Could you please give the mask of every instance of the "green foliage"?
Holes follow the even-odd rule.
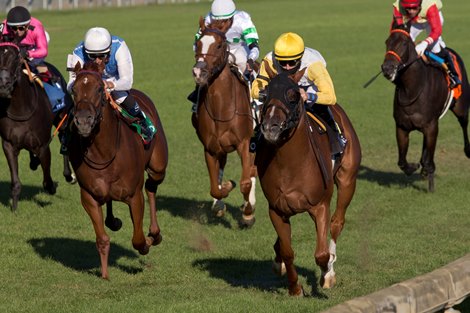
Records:
[[[209,182],[202,149],[190,122],[190,103],[185,99],[194,86],[190,71],[194,61],[192,44],[199,17],[209,11],[209,3],[198,3],[58,12],[37,12],[51,36],[49,61],[65,72],[66,57],[83,37],[88,27],[101,26],[126,39],[133,55],[135,71],[135,87],[144,91],[154,100],[161,116],[169,143],[170,159],[167,178],[158,191],[159,220],[164,240],[146,256],[140,256],[131,246],[132,227],[127,207],[116,202],[116,213],[124,222],[123,229],[116,233],[111,233],[110,282],[99,279],[99,262],[92,225],[80,203],[79,186],[67,184],[62,177],[62,162],[57,139],[52,143],[54,180],[58,182],[57,195],[50,196],[42,192],[41,172],[31,172],[25,150],[20,155],[20,176],[23,186],[17,215],[10,212],[9,193],[10,176],[5,158],[0,156],[0,278],[0,308],[2,312],[248,312],[318,312],[355,297],[366,294],[438,268],[469,252],[470,222],[468,216],[469,160],[464,156],[461,131],[455,118],[450,114],[442,118],[436,156],[436,193],[426,194],[426,184],[416,175],[407,178],[398,168],[392,109],[393,85],[381,77],[365,90],[361,86],[380,70],[392,14],[392,1],[358,0],[312,1],[257,0],[236,2],[239,8],[250,12],[260,34],[262,55],[269,51],[278,35],[287,31],[300,32],[308,46],[318,49],[326,58],[339,101],[352,119],[362,143],[363,160],[355,197],[348,211],[346,225],[338,243],[337,286],[329,291],[318,287],[319,270],[314,261],[315,235],[314,224],[306,214],[292,218],[295,262],[306,292],[318,295],[299,300],[287,297],[287,279],[276,277],[271,271],[275,233],[267,214],[267,205],[258,184],[256,225],[250,230],[239,230],[241,196],[236,189],[227,200],[228,214],[220,220],[210,214]],[[459,53],[470,64],[470,42],[462,35],[470,26],[468,16],[470,2],[463,0],[445,2],[444,40]],[[225,177],[238,180],[240,175],[240,163],[236,155],[230,155]],[[410,161],[418,161],[422,137],[417,133],[411,137]]]

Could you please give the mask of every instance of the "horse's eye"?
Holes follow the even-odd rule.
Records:
[[[295,104],[299,102],[300,98],[300,93],[296,90],[293,88],[289,89],[288,89],[286,93],[286,100],[290,103]]]

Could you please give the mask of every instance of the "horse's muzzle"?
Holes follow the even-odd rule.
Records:
[[[209,77],[209,72],[207,68],[207,63],[205,62],[198,61],[194,66],[192,71],[194,79],[196,84],[200,85],[204,85],[207,84]]]
[[[278,142],[283,130],[283,129],[282,125],[275,123],[262,123],[261,126],[261,131],[263,135],[263,136],[268,143],[275,144]]]
[[[382,68],[382,72],[385,78],[393,82],[396,79],[398,71],[398,66],[390,62],[385,61],[382,65],[381,68]]]
[[[91,133],[96,123],[95,121],[95,117],[93,115],[89,114],[76,114],[73,119],[74,123],[77,128],[78,132],[79,135],[86,138],[86,137],[90,136]]]
[[[9,72],[1,69],[0,74],[0,97],[5,98],[11,98],[11,94],[14,88],[14,83]]]

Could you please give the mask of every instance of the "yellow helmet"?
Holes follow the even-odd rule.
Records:
[[[302,57],[304,52],[304,48],[305,48],[303,39],[297,34],[291,32],[287,32],[279,36],[275,43],[274,48],[274,55],[277,60],[282,61],[296,60]]]

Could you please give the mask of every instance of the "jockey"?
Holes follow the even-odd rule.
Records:
[[[7,19],[0,24],[0,32],[5,40],[17,42],[20,48],[20,52],[23,58],[27,59],[29,64],[39,73],[42,80],[47,81],[52,77],[48,70],[47,65],[43,62],[48,54],[48,43],[45,30],[42,23],[37,19],[31,16],[29,11],[25,8],[21,6],[16,6],[9,10],[7,14]]]
[[[334,119],[329,106],[336,104],[336,97],[332,80],[326,68],[326,61],[318,51],[304,46],[304,41],[297,33],[287,32],[278,37],[274,46],[274,51],[269,52],[263,59],[258,75],[253,83],[251,94],[253,98],[262,101],[265,96],[264,91],[270,80],[265,67],[269,66],[271,70],[275,73],[287,72],[289,75],[294,74],[300,70],[307,68],[299,82],[301,96],[307,110],[319,115],[330,127],[336,134],[337,140],[337,144],[332,142],[332,154],[335,155],[343,152],[346,143],[346,139],[342,135]]]
[[[132,94],[129,92],[132,87],[133,81],[133,64],[131,55],[128,47],[125,41],[121,38],[115,35],[111,35],[107,29],[100,27],[95,27],[88,30],[83,41],[79,43],[73,51],[73,55],[69,58],[67,67],[72,70],[77,62],[82,65],[90,60],[98,64],[105,63],[105,68],[102,77],[106,89],[111,95],[114,101],[123,107],[132,116],[138,118],[144,140],[147,144],[151,141],[156,131],[155,127],[151,121],[141,109]],[[70,92],[76,77],[75,72],[69,70],[69,80],[67,88]]]
[[[211,6],[211,11],[206,16],[204,21],[205,25],[209,25],[214,20],[220,21],[231,25],[225,35],[230,48],[229,62],[236,65],[241,73],[246,77],[250,77],[254,69],[254,64],[259,56],[259,38],[256,28],[251,19],[250,15],[246,11],[237,10],[233,0],[214,0]],[[197,99],[197,88],[187,97],[193,104],[193,112],[195,111]],[[195,36],[195,42],[201,37],[201,30],[199,29]]]
[[[447,66],[451,82],[450,87],[454,88],[461,83],[456,71],[452,58],[442,38],[443,13],[441,12],[442,4],[441,0],[395,0],[394,6],[392,26],[395,25],[411,24],[410,31],[410,35],[413,42],[423,30],[426,30],[428,37],[415,46],[418,56],[422,56],[426,50],[430,50],[444,60]]]

